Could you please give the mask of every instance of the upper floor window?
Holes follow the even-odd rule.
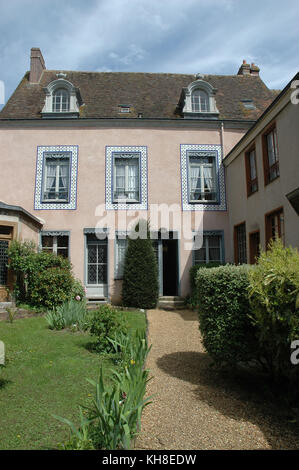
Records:
[[[195,112],[209,112],[209,99],[208,94],[204,91],[200,89],[195,89],[192,93],[192,111]]]
[[[192,202],[198,201],[203,202],[214,202],[217,200],[216,179],[216,160],[214,155],[202,155],[199,153],[189,153],[189,201]]]
[[[70,156],[66,154],[49,154],[45,156],[44,174],[43,183],[43,201],[54,201],[63,202],[68,201],[69,197],[69,189],[70,167]]]
[[[252,148],[252,149],[245,153],[246,176],[247,184],[247,194],[248,196],[257,191],[258,189],[257,169],[256,166],[256,155],[255,148]]]
[[[34,210],[56,209],[70,209],[75,210],[77,198],[77,179],[78,157],[78,146],[69,146],[60,145],[56,146],[38,146],[37,151],[36,174],[34,206]]]
[[[80,90],[64,78],[67,75],[62,73],[57,74],[58,79],[51,82],[44,90],[46,95],[45,100],[45,104],[41,112],[43,118],[55,118],[59,113],[59,117],[68,118],[68,117],[72,118],[79,117],[79,108],[83,103],[80,92]]]
[[[106,146],[106,173],[105,184],[106,188],[105,197],[107,210],[147,210],[147,188],[148,184],[147,159],[147,147],[143,146]]]
[[[138,202],[139,200],[139,158],[134,154],[124,154],[119,156],[115,156],[114,161],[114,189],[113,194],[114,202],[119,202],[117,201]]]
[[[62,88],[58,88],[53,94],[53,112],[68,112],[69,110],[70,101],[69,98],[69,94],[67,90]]]
[[[182,111],[185,118],[209,118],[217,119],[219,114],[216,104],[215,96],[217,91],[211,84],[202,79],[203,76],[197,75],[197,80],[191,83],[187,88],[183,88],[179,102],[179,107]]]
[[[277,137],[277,133],[275,125],[262,136],[263,142],[263,154],[265,178],[265,185],[271,182],[279,176],[279,165],[278,152]]]

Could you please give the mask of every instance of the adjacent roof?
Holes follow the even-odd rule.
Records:
[[[80,108],[80,118],[137,118],[140,112],[143,118],[156,119],[183,119],[181,111],[178,106],[182,89],[186,87],[196,79],[195,75],[151,73],[103,72],[91,72],[63,71],[66,75],[66,79],[79,89],[84,103]],[[219,119],[246,120],[256,120],[275,98],[275,92],[269,90],[259,76],[245,75],[203,75],[203,79],[209,83],[218,90],[216,94],[216,104],[219,111]],[[45,93],[44,89],[51,81],[56,80],[58,71],[43,70],[39,84],[30,84],[28,71],[0,113],[0,119],[41,119],[41,113],[45,100]],[[254,101],[255,109],[246,109],[241,101],[250,99]],[[131,113],[120,113],[119,105],[130,105]]]
[[[43,225],[43,221],[40,219],[36,217],[20,206],[10,205],[7,204],[1,201],[0,202],[0,213],[5,212],[12,212],[21,214],[29,219],[38,225],[41,226]]]

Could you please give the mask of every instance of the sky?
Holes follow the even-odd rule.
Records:
[[[260,67],[260,76],[269,88],[282,89],[292,78],[299,69],[299,28],[298,24],[299,0],[102,0],[0,0],[0,93],[4,82],[5,92],[4,100],[8,99],[30,66],[30,47],[39,47],[43,54],[47,69],[62,70],[150,72],[171,73],[236,74],[243,59]]]

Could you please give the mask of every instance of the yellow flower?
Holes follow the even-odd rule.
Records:
[[[130,362],[133,366],[135,363],[135,362],[132,358]]]

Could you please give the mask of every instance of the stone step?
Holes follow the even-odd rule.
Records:
[[[180,297],[176,296],[163,296],[159,298],[158,304],[158,308],[160,309],[169,310],[173,310],[182,309],[186,308],[184,300]]]

